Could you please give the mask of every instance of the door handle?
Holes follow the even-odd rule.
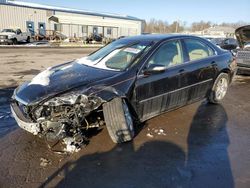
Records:
[[[215,61],[211,62],[212,67],[213,66],[216,66],[217,65]]]
[[[181,74],[185,72],[185,69],[180,69],[178,72]]]

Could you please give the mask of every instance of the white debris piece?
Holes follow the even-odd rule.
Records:
[[[147,133],[147,136],[151,138],[155,137],[150,133]]]
[[[64,148],[64,151],[71,153],[80,151],[80,148],[76,147],[77,146],[73,143],[75,142],[74,138],[66,137],[68,138],[64,138],[63,140],[66,146],[66,148]]]
[[[162,135],[165,136],[166,134],[164,131],[164,129],[159,129],[158,134],[158,135]]]
[[[43,158],[40,158],[40,166],[45,167],[50,164],[51,164],[51,161],[47,159]]]
[[[50,76],[55,72],[51,70],[51,67],[50,67],[44,71],[40,73],[32,79],[30,83],[27,85],[41,85],[45,86],[49,85],[50,81]]]
[[[153,129],[148,128],[147,130],[150,132],[148,134],[147,132],[147,136],[151,138],[155,137],[153,136],[155,135],[166,136],[165,130],[161,128],[157,129],[159,128],[151,128]]]

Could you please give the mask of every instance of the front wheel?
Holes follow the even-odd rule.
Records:
[[[216,79],[214,83],[213,87],[208,98],[208,100],[211,104],[212,103],[216,104],[221,102],[225,96],[227,92],[229,84],[229,78],[228,74],[224,73],[221,73]]]
[[[17,39],[15,38],[13,39],[12,40],[12,44],[15,45],[18,43]]]
[[[129,141],[133,139],[134,135],[134,126],[132,117],[127,104],[125,100],[120,98],[116,98],[108,102],[103,105],[103,112],[106,125],[109,134],[111,138],[114,143],[120,143]]]

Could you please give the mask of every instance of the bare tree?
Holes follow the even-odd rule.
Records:
[[[191,26],[191,30],[194,31],[201,31],[205,29],[209,28],[213,25],[212,24],[211,22],[199,21],[201,22],[193,22]]]
[[[152,19],[150,19],[150,21],[146,23],[145,29],[144,32],[151,33],[169,33],[180,32],[184,30],[184,28],[185,27],[181,26],[181,22],[178,22],[176,21],[169,25],[167,21]]]
[[[241,26],[250,24],[242,21],[240,21],[233,23],[227,23],[225,22],[220,24],[216,24],[209,21],[204,21],[202,20],[198,22],[193,22],[190,27],[191,28],[186,27],[187,23],[179,20],[177,21],[175,21],[170,24],[166,21],[161,20],[157,20],[153,18],[149,20],[151,21],[146,22],[145,29],[144,27],[144,32],[151,33],[178,33],[188,29],[194,32],[195,31],[201,31],[205,29],[209,28],[213,26],[226,26],[235,28],[235,29]]]

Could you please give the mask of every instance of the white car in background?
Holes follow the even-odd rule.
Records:
[[[0,44],[17,44],[18,42],[25,41],[29,43],[31,38],[31,34],[27,32],[22,32],[21,29],[3,29],[0,33]]]

